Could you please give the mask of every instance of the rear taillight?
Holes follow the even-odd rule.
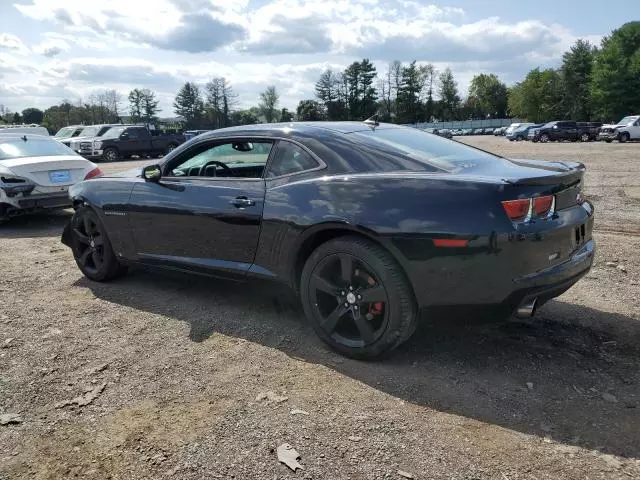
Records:
[[[503,201],[502,204],[508,217],[513,221],[524,220],[530,213],[531,203],[531,199],[521,199],[517,200]]]
[[[553,204],[554,196],[550,195],[551,196],[547,196],[537,197],[533,199],[533,211],[535,215],[540,216],[544,216],[548,214],[551,209]]]
[[[87,174],[84,179],[84,180],[88,180],[102,175],[104,173],[99,169],[101,168],[96,167],[88,173]]]
[[[548,196],[544,196],[532,198],[504,201],[502,203],[504,209],[508,217],[513,221],[518,221],[529,220],[533,218],[550,216],[552,214],[555,207],[555,196],[550,195]]]
[[[466,247],[470,241],[462,239],[433,239],[434,246],[439,247],[448,247],[452,248],[461,247]]]

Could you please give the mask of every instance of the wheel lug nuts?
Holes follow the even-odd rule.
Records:
[[[346,307],[348,307],[349,304],[347,303],[349,302],[345,302],[344,305]]]
[[[361,300],[362,298],[361,294],[360,296],[359,294],[357,297],[358,300]]]
[[[352,291],[353,291],[353,287],[351,286],[349,286],[349,290]]]
[[[345,291],[341,291],[341,295],[344,296],[345,295]]]

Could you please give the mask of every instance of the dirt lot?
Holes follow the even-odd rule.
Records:
[[[575,159],[587,164],[586,191],[597,207],[596,234],[599,249],[594,270],[566,294],[542,308],[534,322],[478,323],[473,315],[452,314],[423,324],[412,340],[383,362],[367,363],[342,358],[328,351],[306,326],[301,312],[287,303],[282,292],[264,283],[237,285],[204,279],[136,271],[121,280],[104,286],[82,278],[69,251],[59,243],[59,233],[69,213],[18,219],[0,230],[0,419],[9,420],[8,414],[19,414],[18,422],[0,426],[0,479],[106,478],[119,479],[171,478],[304,479],[402,479],[399,469],[419,479],[640,479],[640,144],[552,144],[510,143],[500,137],[465,138],[470,143],[515,158]],[[275,449],[286,441],[299,452],[304,469],[294,473],[278,462]],[[128,168],[130,162],[103,166],[105,170]]]

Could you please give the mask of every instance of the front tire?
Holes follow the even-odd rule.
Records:
[[[621,143],[625,143],[629,141],[630,140],[630,136],[628,132],[624,132],[619,135],[619,142]]]
[[[72,251],[77,265],[84,275],[91,280],[102,282],[110,281],[125,274],[128,268],[120,263],[114,253],[106,231],[97,214],[90,207],[80,207],[74,214],[71,220],[72,230]]]
[[[306,316],[319,337],[333,349],[349,357],[363,359],[374,358],[392,350],[412,336],[417,324],[417,309],[411,288],[400,266],[388,252],[369,240],[356,236],[345,236],[327,242],[319,246],[310,256],[303,269],[300,287],[300,295]]]
[[[547,134],[542,134],[540,137],[540,142],[543,143],[548,143],[550,139],[549,135]]]
[[[107,148],[103,153],[103,157],[102,155],[103,160],[110,162],[115,162],[119,160],[120,156],[118,150],[114,148]]]

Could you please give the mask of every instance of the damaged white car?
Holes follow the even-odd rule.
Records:
[[[8,131],[0,134],[0,223],[18,214],[71,207],[71,202],[68,195],[68,188],[77,182],[98,176],[103,174],[96,165],[80,156],[68,147],[49,137],[19,133],[12,133]]]

